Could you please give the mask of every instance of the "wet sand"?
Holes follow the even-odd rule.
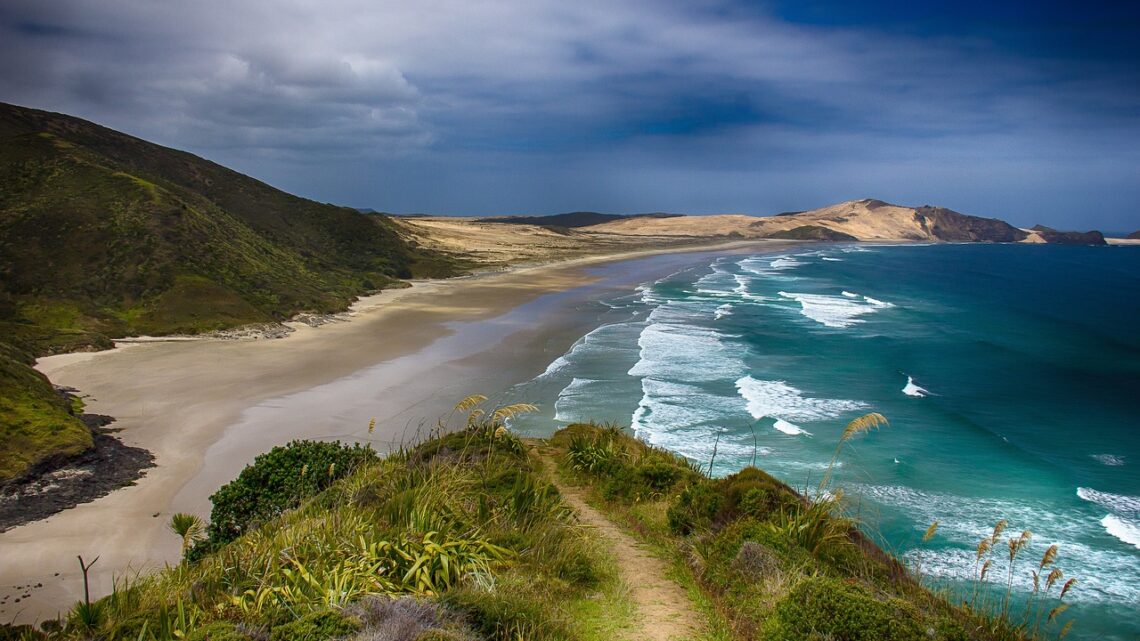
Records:
[[[372,442],[380,452],[418,439],[462,397],[479,392],[493,397],[514,383],[538,374],[577,337],[591,320],[573,312],[578,304],[597,295],[595,288],[628,285],[661,276],[688,257],[672,254],[605,268],[589,266],[634,258],[630,255],[599,257],[445,281],[430,281],[360,300],[349,320],[313,328],[301,325],[287,338],[240,341],[203,340],[132,343],[110,352],[61,355],[42,359],[37,366],[57,384],[75,387],[86,396],[88,411],[114,416],[123,442],[152,451],[158,463],[135,486],[0,534],[0,594],[10,597],[0,609],[0,620],[26,622],[50,619],[82,597],[83,586],[76,555],[100,559],[91,572],[93,596],[109,593],[115,577],[128,576],[178,561],[179,541],[165,529],[171,514],[184,511],[209,516],[209,494],[231,479],[259,453],[297,438]],[[377,417],[375,432],[366,431],[370,418]]]

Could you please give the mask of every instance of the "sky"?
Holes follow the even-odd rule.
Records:
[[[398,213],[537,214],[571,211],[771,214],[869,197],[907,205],[933,204],[1026,226],[1039,223],[1066,229],[1140,230],[1140,2],[850,1],[405,0],[3,0],[0,4],[0,101],[68,113],[168,146],[186,150],[315,200]]]

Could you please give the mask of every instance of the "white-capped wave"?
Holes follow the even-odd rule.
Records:
[[[749,435],[722,428],[723,422],[739,412],[736,399],[716,395],[696,385],[645,378],[641,380],[643,395],[631,419],[631,427],[637,436],[656,446],[667,448],[691,459],[708,462],[714,447],[722,461],[740,460],[751,455],[754,449],[759,452]]]
[[[574,410],[579,406],[581,399],[590,397],[592,391],[588,388],[604,382],[592,379],[574,378],[559,394],[555,402],[555,413],[554,420],[559,422],[568,423],[584,419],[586,417],[578,416]]]
[[[551,376],[566,368],[571,363],[565,356],[559,356],[547,366],[544,372],[535,378],[543,378]]]
[[[749,277],[741,274],[735,274],[734,277],[737,285],[732,291],[741,298],[749,301],[758,302],[766,300],[764,296],[753,293],[750,289],[751,283]]]
[[[1125,519],[1116,515],[1106,515],[1100,522],[1108,533],[1123,542],[1132,545],[1140,550],[1140,526],[1137,522]]]
[[[875,307],[882,308],[887,308],[895,306],[891,303],[875,299],[869,296],[863,296],[863,300]]]
[[[714,320],[718,320],[722,318],[733,314],[733,306],[730,304],[724,304],[717,307],[714,313]]]
[[[841,291],[842,296],[849,298],[859,298],[860,295],[856,293],[845,290]]]
[[[748,274],[762,277],[768,280],[793,281],[799,279],[791,273],[795,268],[804,265],[796,257],[784,255],[775,257],[754,256],[746,258],[736,263],[738,268]]]
[[[844,296],[787,292],[782,291],[778,294],[784,298],[794,300],[801,305],[801,314],[827,327],[838,328],[847,328],[864,321],[858,317],[887,308],[891,304],[878,301],[871,303],[865,296],[863,303],[845,296],[849,292],[844,292]]]
[[[725,336],[715,331],[682,324],[656,322],[645,327],[639,336],[640,360],[627,372],[630,376],[655,378],[662,380],[704,381],[726,379],[730,380],[741,373],[744,367],[737,349],[728,349],[721,341]]]
[[[821,258],[823,261],[834,262],[843,262],[843,259],[825,256]]]
[[[917,385],[911,376],[907,376],[907,382],[902,391],[905,395],[916,397],[925,397],[931,393],[926,389]]]
[[[811,433],[798,426],[786,421],[782,419],[776,419],[773,425],[773,428],[785,434],[792,435],[802,435],[811,436]]]
[[[771,418],[781,420],[791,427],[796,427],[791,421],[807,422],[830,419],[847,412],[864,408],[866,404],[856,401],[805,397],[802,391],[782,381],[758,380],[749,375],[738,379],[735,384],[741,397],[746,401],[747,409],[754,419]]]
[[[1125,463],[1125,457],[1111,454],[1091,454],[1090,457],[1107,466],[1123,466]]]
[[[803,265],[803,263],[799,261],[794,257],[784,256],[771,261],[770,265],[773,269],[782,270],[791,269]]]
[[[635,290],[641,293],[641,302],[647,305],[657,305],[662,303],[666,300],[656,292],[654,288],[656,283],[652,284],[640,285]]]
[[[1083,487],[1078,487],[1077,496],[1086,501],[1091,502],[1118,513],[1140,516],[1140,497],[1116,494]]]

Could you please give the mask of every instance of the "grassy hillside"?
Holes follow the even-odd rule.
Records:
[[[27,638],[74,639],[308,640],[401,641],[554,639],[586,641],[637,638],[658,625],[631,594],[633,582],[677,581],[695,605],[692,640],[1009,641],[1057,636],[1065,617],[988,617],[984,596],[959,606],[921,586],[911,572],[871,543],[843,513],[838,491],[811,501],[754,467],[723,479],[711,479],[691,462],[633,439],[620,430],[585,424],[569,426],[547,442],[525,442],[512,435],[501,422],[513,409],[483,415],[472,401],[457,408],[469,413],[466,427],[383,459],[328,444],[296,443],[264,455],[213,498],[213,519],[228,523],[241,514],[237,539],[188,515],[174,519],[193,560],[119,586],[113,595],[92,604],[78,603],[67,618],[41,634],[29,629],[7,631]],[[633,535],[671,568],[630,567],[629,558],[617,559],[607,541]],[[579,522],[564,492],[584,493],[613,523]],[[1040,616],[1060,601],[1042,596],[1037,612]],[[250,491],[263,493],[264,505],[243,498]]]
[[[0,104],[0,340],[35,356],[78,349],[110,347],[109,338],[141,334],[193,333],[284,319],[300,311],[328,312],[343,310],[356,295],[392,285],[402,277],[451,275],[464,266],[404,242],[388,219],[302,199],[188,153],[169,149],[69,116]],[[18,359],[8,359],[0,373],[0,383],[8,392],[0,419],[0,439],[40,433],[26,422],[32,414],[47,422],[50,417],[28,399],[40,398],[42,381]],[[58,436],[32,445],[32,463],[74,451],[91,438]],[[6,447],[0,453],[0,482],[22,466],[23,456]],[[52,433],[71,434],[63,420]]]
[[[54,332],[91,332],[111,336],[141,333],[194,332],[283,318],[302,310],[322,312],[343,309],[355,295],[389,285],[397,278],[454,273],[458,266],[436,254],[411,247],[401,239],[388,219],[292,196],[253,179],[187,153],[165,148],[72,117],[0,104],[0,286],[2,322],[30,324],[42,330],[45,350],[55,348]]]
[[[80,454],[92,446],[92,433],[74,414],[70,403],[61,395],[56,392],[46,378],[30,367],[32,355],[0,341],[0,422],[3,426],[3,454],[0,458],[0,479],[9,479],[24,475],[36,465]]]

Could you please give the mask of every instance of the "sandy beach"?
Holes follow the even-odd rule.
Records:
[[[495,394],[539,372],[572,342],[589,319],[573,314],[574,302],[591,297],[590,287],[621,286],[661,276],[685,258],[671,247],[668,254],[604,276],[597,266],[656,254],[646,251],[592,257],[442,281],[421,282],[360,300],[344,320],[313,328],[299,323],[286,339],[136,341],[107,352],[68,354],[41,359],[36,366],[56,384],[78,388],[86,397],[88,411],[115,416],[120,439],[153,452],[157,464],[138,483],[97,500],[0,534],[0,595],[10,595],[0,619],[24,622],[48,619],[82,597],[83,586],[76,555],[99,560],[91,572],[93,596],[109,593],[115,579],[178,561],[179,542],[165,528],[171,514],[184,511],[209,516],[209,494],[236,476],[257,454],[299,437],[370,442],[380,451],[409,442],[435,425],[456,401],[471,393]],[[780,243],[740,243],[687,248],[683,251],[720,251]],[[367,425],[376,416],[377,429],[369,435]]]

